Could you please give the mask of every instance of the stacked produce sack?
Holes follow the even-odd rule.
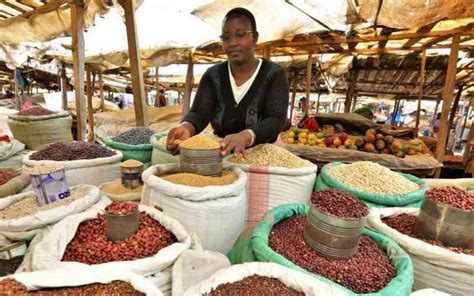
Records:
[[[326,165],[323,167],[316,183],[316,189],[317,191],[329,188],[337,188],[351,193],[371,207],[390,207],[394,206],[399,207],[419,207],[423,198],[426,187],[423,180],[411,175],[407,174],[396,173],[387,168],[372,162],[357,162],[350,164],[344,164],[337,162]]]
[[[166,148],[166,143],[168,132],[161,132],[156,134],[151,137],[151,142],[153,149],[151,160],[152,165],[161,164],[175,163],[179,162],[179,156],[172,155]]]
[[[7,160],[25,149],[25,145],[22,143],[14,139],[12,139],[7,135],[0,135],[0,160]]]
[[[9,116],[8,125],[15,139],[16,139],[25,144],[26,148],[32,150],[36,150],[41,148],[46,145],[60,141],[71,141],[73,140],[71,132],[72,119],[68,112],[58,112],[58,113],[39,107],[34,107]]]
[[[131,159],[137,160],[142,162],[146,164],[147,163],[151,162],[151,158],[152,154],[153,146],[150,139],[156,132],[148,128],[140,127],[136,127],[128,130],[115,137],[111,137],[111,136],[104,138],[104,143],[109,147],[113,149],[121,151],[123,154],[123,161]]]
[[[364,295],[368,293],[372,295],[409,295],[413,284],[413,267],[409,256],[390,238],[365,228],[363,232],[356,252],[352,258],[340,260],[334,259],[329,259],[313,250],[305,241],[303,233],[309,206],[301,204],[291,204],[278,207],[270,211],[262,222],[254,230],[248,247],[240,250],[250,253],[239,256],[248,260],[264,262],[273,262],[307,274],[333,287],[350,295]],[[363,215],[365,211],[360,201],[348,203],[344,198],[344,202],[338,203],[338,192],[335,188],[315,193],[311,201],[312,205],[322,211],[337,217],[349,217]],[[327,199],[326,204],[318,204],[317,200]],[[231,261],[236,258],[234,250],[230,253]]]
[[[233,266],[219,271],[209,278],[190,288],[183,294],[187,296],[200,295],[208,295],[212,296],[217,295],[296,295],[294,296],[307,295],[344,296],[350,294],[338,289],[334,286],[297,271],[295,271],[280,265],[271,263],[248,263]]]
[[[240,234],[245,228],[245,222],[247,207],[247,198],[246,191],[247,175],[241,170],[236,168],[223,170],[221,177],[211,177],[188,173],[180,173],[178,164],[153,165],[143,173],[142,178],[145,184],[142,196],[142,203],[160,208],[163,213],[180,221],[189,232],[197,234],[202,242],[204,249],[225,253],[229,251]],[[218,142],[197,137],[187,140],[187,145],[197,145],[203,149],[212,146],[220,147]]]
[[[288,151],[275,145],[269,144],[264,144],[246,150],[245,156],[230,156],[224,160],[224,166],[241,169],[247,173],[248,183],[247,182],[248,203],[247,226],[254,226],[263,218],[267,211],[282,204],[291,203],[307,203],[313,191],[316,178],[317,166],[308,161],[302,159]]]
[[[89,184],[98,186],[103,183],[115,180],[120,177],[120,162],[123,156],[120,151],[112,151],[98,144],[78,141],[69,143],[63,142],[54,143],[36,152],[32,152],[24,157],[23,164],[27,167],[34,167],[43,164],[60,164],[65,168],[67,181],[70,186],[81,184]]]
[[[38,192],[32,191],[6,197],[0,199],[0,246],[7,247],[16,247],[20,253],[21,245],[15,246],[14,242],[30,242],[28,251],[24,259],[14,257],[5,265],[22,259],[20,269],[25,270],[31,270],[31,250],[35,247],[36,243],[35,239],[48,231],[51,226],[71,214],[79,213],[88,209],[97,203],[101,197],[99,189],[91,185],[78,185],[66,189],[67,196],[62,199],[49,203],[43,205],[42,196],[38,197]],[[46,175],[52,172],[56,172],[63,169],[62,166],[50,164],[37,166],[29,170],[29,173],[36,175],[39,174]],[[48,198],[52,192],[48,192]]]
[[[33,253],[32,264],[34,271],[60,269],[73,269],[81,265],[88,265],[96,272],[105,274],[114,273],[114,271],[131,272],[151,278],[173,265],[176,260],[191,244],[191,238],[179,222],[150,207],[129,202],[119,203],[114,202],[108,205],[97,206],[83,213],[69,216],[55,225],[36,247]],[[119,216],[126,216],[136,212],[138,219],[138,228],[123,239],[109,237],[111,229],[108,215]],[[127,229],[118,229],[126,231],[131,224],[127,224]]]
[[[393,239],[409,253],[414,265],[415,275],[414,290],[431,288],[454,295],[471,295],[474,279],[474,249],[449,246],[439,240],[420,238],[415,231],[419,210],[415,208],[386,208],[384,209],[372,209],[368,219],[369,226],[379,232]],[[443,188],[435,188],[427,191],[425,197],[450,206],[474,213],[474,195],[455,187],[445,187]]]
[[[104,295],[122,295],[139,296],[143,295],[152,296],[162,296],[161,292],[147,279],[138,275],[117,270],[106,273],[102,273],[88,267],[78,265],[72,270],[60,270],[20,273],[3,278],[0,278],[0,295]]]
[[[0,168],[0,198],[1,198],[16,194],[22,191],[28,186],[30,182],[30,177],[26,174],[17,172],[17,170]]]

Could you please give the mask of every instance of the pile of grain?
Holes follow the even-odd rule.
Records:
[[[183,185],[195,187],[215,186],[219,186],[228,185],[234,183],[239,177],[233,172],[228,170],[224,170],[221,177],[217,177],[203,176],[197,174],[187,173],[180,173],[167,175],[163,177],[161,176],[163,179],[173,183]]]
[[[180,143],[179,146],[180,148],[191,149],[218,149],[221,147],[219,143],[213,140],[206,136],[202,135],[196,135]]]

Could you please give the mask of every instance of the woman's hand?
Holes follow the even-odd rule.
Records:
[[[195,134],[195,129],[193,125],[189,123],[185,122],[184,122],[170,130],[168,134],[166,146],[167,150],[171,152],[174,155],[178,154],[179,150],[179,142],[183,141],[191,137]]]
[[[229,135],[225,137],[221,144],[221,155],[224,157],[227,153],[232,151],[237,155],[242,155],[245,151],[246,147],[250,145],[252,141],[252,137],[250,133],[245,130],[239,133]]]

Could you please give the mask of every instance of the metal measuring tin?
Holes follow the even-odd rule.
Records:
[[[314,250],[318,253],[330,259],[341,260],[350,258],[356,253],[358,246],[366,221],[366,217],[358,218],[344,218],[325,213],[312,206],[311,206],[307,217],[303,235],[305,242]]]
[[[139,209],[127,215],[114,215],[109,213],[105,211],[107,234],[108,239],[112,241],[117,241],[124,240],[134,234],[138,230],[139,224]]]
[[[142,162],[136,160],[130,159],[121,163],[121,182],[123,186],[132,190],[142,185],[143,183],[141,176],[144,166]]]
[[[438,240],[449,246],[474,249],[474,213],[460,209],[441,203],[435,201],[426,197],[422,203],[415,227],[415,234],[420,237],[426,239]]]
[[[214,149],[196,149],[180,148],[180,169],[182,172],[191,173],[207,176],[222,176],[222,161],[221,150],[220,148]]]
[[[64,167],[50,172],[40,173],[30,173],[30,177],[32,186],[35,193],[38,205],[42,206],[53,203],[59,200],[62,200],[70,196],[71,192],[67,183]]]

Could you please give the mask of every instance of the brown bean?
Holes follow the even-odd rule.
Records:
[[[359,218],[367,216],[369,212],[367,206],[352,194],[348,192],[338,189],[328,189],[320,191],[313,193],[311,198],[311,202],[314,207],[324,212],[338,217],[349,218]]]
[[[435,188],[430,190],[425,193],[425,198],[428,198],[444,204],[471,212],[474,212],[474,195],[469,193],[466,191],[454,186]]]
[[[294,216],[280,222],[273,227],[269,239],[269,246],[275,251],[309,272],[321,275],[357,293],[368,293],[377,292],[388,284],[396,275],[396,271],[387,255],[383,251],[370,237],[362,236],[356,253],[351,259],[343,260],[331,260],[319,255],[309,246],[305,242],[303,238],[303,232],[306,221],[306,216]]]
[[[228,283],[222,284],[211,290],[211,292],[204,295],[208,296],[241,295],[271,295],[294,296],[303,296],[304,294],[286,286],[282,282],[277,279],[263,276],[253,275],[232,283]]]
[[[97,219],[88,220],[81,223],[78,228],[74,237],[68,245],[61,261],[74,261],[89,264],[98,264],[115,261],[127,261],[139,259],[152,256],[162,249],[176,242],[177,240],[172,233],[165,229],[160,223],[144,212],[140,213],[140,223],[138,231],[125,240],[113,242],[108,240],[104,215],[99,214]]]

